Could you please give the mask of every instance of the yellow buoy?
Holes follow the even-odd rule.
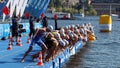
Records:
[[[107,15],[101,15],[99,20],[100,32],[110,32],[112,29],[112,21],[111,16]]]

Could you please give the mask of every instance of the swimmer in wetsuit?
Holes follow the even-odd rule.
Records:
[[[56,48],[57,48],[59,43],[58,42],[56,38],[53,37],[55,36],[51,33],[50,32],[47,36],[45,43],[47,45],[48,49],[47,53],[48,51],[48,53],[45,59],[46,62],[47,60],[47,62],[51,60],[52,59],[53,60],[56,55],[55,54]]]
[[[46,28],[40,28],[36,29],[35,35],[33,37],[30,45],[29,48],[25,53],[21,61],[22,62],[24,62],[25,57],[32,51],[34,45],[37,44],[42,48],[42,55],[44,59],[44,54],[45,54],[48,48],[46,46],[44,42],[45,41],[45,37],[47,33],[47,32],[51,32],[53,29],[53,27],[51,25]]]
[[[56,56],[55,52],[57,47],[59,43],[58,42],[54,37],[54,35],[50,32],[48,33],[47,34],[45,40],[45,42],[44,42],[46,46],[48,49],[47,50],[47,54],[45,58],[45,61],[48,62],[53,59],[54,59],[55,55]],[[39,53],[32,55],[32,60],[33,60],[39,56]]]

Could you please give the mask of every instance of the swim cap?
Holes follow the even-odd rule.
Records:
[[[76,25],[71,25],[71,28],[74,28],[75,26]]]
[[[51,31],[53,31],[53,26],[50,25],[46,28],[49,29]]]
[[[71,34],[71,30],[67,30],[68,35]]]
[[[75,36],[71,33],[69,36],[72,38]]]
[[[79,30],[77,29],[76,28],[74,32],[76,33],[79,33]]]
[[[65,33],[62,33],[61,36],[66,36]]]
[[[62,35],[64,33],[64,29],[61,29],[60,32]]]
[[[70,43],[65,39],[62,40],[66,43],[64,44],[67,45]]]
[[[56,32],[55,37],[60,38],[60,34],[58,32],[57,34]]]
[[[70,27],[72,26],[68,25],[68,29],[72,28]]]
[[[76,26],[79,27],[81,25],[77,24]]]
[[[63,27],[66,29],[68,29],[68,26]]]
[[[59,43],[61,46],[65,46],[65,42],[61,39],[60,38]]]

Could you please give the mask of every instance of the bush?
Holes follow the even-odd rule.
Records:
[[[55,9],[56,12],[66,12],[75,14],[76,13],[84,13],[84,10],[83,9],[77,10],[79,9],[69,8],[63,7],[65,8],[60,7],[59,8],[55,8],[57,9],[53,8],[51,9]],[[97,11],[93,8],[89,8],[89,10],[85,11],[85,15],[97,15]]]
[[[58,12],[62,12],[62,7],[58,7],[60,8],[56,8],[57,13]]]
[[[86,10],[85,15],[90,15],[89,11],[87,11]]]
[[[94,8],[92,11],[92,15],[97,15],[97,12]]]

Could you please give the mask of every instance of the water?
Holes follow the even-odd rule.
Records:
[[[77,24],[86,23],[91,22],[94,27],[95,34],[97,38],[97,40],[88,44],[83,48],[80,50],[79,51],[76,55],[72,56],[71,57],[69,61],[62,67],[65,68],[120,68],[120,33],[119,35],[120,31],[120,21],[117,21],[113,20],[112,28],[112,32],[108,33],[100,33],[99,30],[99,23],[98,25],[99,20],[98,22],[99,17],[94,16],[96,17],[90,16],[92,17],[87,17],[83,19],[79,20],[59,20],[58,22],[58,26],[61,27],[66,25]],[[54,25],[54,21],[52,20],[48,23]]]

